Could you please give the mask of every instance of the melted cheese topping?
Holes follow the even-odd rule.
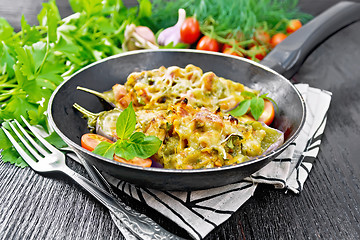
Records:
[[[195,107],[205,107],[211,110],[215,110],[219,108],[224,111],[234,108],[238,103],[245,99],[241,94],[244,90],[257,93],[257,91],[247,88],[242,84],[216,76],[213,72],[208,72],[204,73],[200,68],[190,64],[183,68],[173,66],[168,68],[162,67],[149,71],[135,72],[129,75],[127,81],[124,86],[118,84],[113,87],[117,108],[125,109],[132,100],[135,109],[161,109],[165,110],[169,106],[173,105],[181,99],[187,99],[189,104]]]
[[[241,120],[224,113],[233,107],[244,99],[240,92],[247,91],[258,94],[258,91],[250,89],[241,84],[217,76],[212,72],[203,73],[201,69],[193,65],[189,65],[183,68],[173,66],[168,68],[162,67],[149,71],[137,72],[130,74],[125,85],[116,84],[113,88],[114,99],[118,108],[125,109],[132,101],[137,117],[136,131],[141,131],[148,135],[155,135],[164,142],[157,153],[152,157],[163,164],[165,168],[186,169],[211,168],[244,162],[250,158],[263,154],[267,148],[281,137],[277,130],[270,131],[257,122]]]
[[[144,132],[147,135],[154,135],[160,138],[164,142],[157,153],[153,157],[167,168],[184,169],[212,168],[244,162],[250,158],[260,155],[266,150],[266,145],[264,145],[264,140],[267,134],[263,128],[258,126],[254,127],[257,122],[242,122],[235,118],[218,111],[214,113],[205,108],[194,108],[184,101],[181,101],[165,110],[140,110],[136,112],[137,120],[136,130]],[[274,132],[267,135],[276,134]]]

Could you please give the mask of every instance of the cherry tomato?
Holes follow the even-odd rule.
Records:
[[[114,143],[109,139],[100,135],[91,133],[86,133],[88,134],[84,134],[81,138],[81,146],[86,149],[90,151],[93,151],[97,145],[101,142],[105,141],[110,143]]]
[[[199,41],[196,48],[198,50],[202,50],[213,51],[218,52],[220,47],[218,42],[214,39],[213,39],[208,36],[203,36]]]
[[[257,29],[255,32],[253,37],[255,41],[259,42],[261,44],[269,44],[271,39],[269,33],[268,34],[265,30],[261,29]]]
[[[120,162],[143,167],[150,167],[152,164],[152,160],[148,158],[147,159],[143,159],[138,157],[133,158],[135,159],[125,160],[125,159],[120,157],[116,155],[114,155],[114,160]]]
[[[192,44],[195,43],[200,36],[201,32],[200,31],[200,27],[199,23],[195,18],[191,17],[188,18],[187,17],[181,26],[180,31],[180,33],[181,41],[188,44]]]
[[[286,29],[287,33],[291,34],[292,33],[296,31],[297,30],[302,27],[302,23],[297,19],[292,19],[294,20],[290,20],[287,25]]]
[[[274,35],[273,36],[270,41],[270,43],[272,46],[273,47],[274,47],[282,41],[287,37],[287,35],[283,33],[278,33]]]
[[[262,114],[260,116],[258,120],[258,121],[263,122],[267,125],[270,125],[273,121],[275,114],[274,106],[273,106],[272,102],[266,99],[264,99],[264,110]]]
[[[229,48],[225,48],[223,51],[224,54],[232,55],[236,56],[243,57],[243,54],[240,52],[236,51],[232,48],[231,47]]]
[[[259,46],[255,46],[251,47],[249,53],[255,58],[260,61],[267,55],[267,48],[263,45]]]

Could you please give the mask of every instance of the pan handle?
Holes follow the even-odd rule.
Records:
[[[289,79],[296,73],[308,55],[311,51],[330,36],[346,26],[360,19],[360,5],[359,3],[344,1],[333,6],[316,17],[301,28],[287,37],[287,38],[280,43],[265,57],[261,63],[276,71]]]

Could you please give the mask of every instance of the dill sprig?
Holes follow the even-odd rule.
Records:
[[[156,31],[174,25],[177,20],[177,12],[179,8],[185,9],[188,16],[195,16],[200,23],[203,34],[209,35],[222,43],[230,34],[235,35],[240,32],[244,35],[245,39],[251,38],[256,28],[261,28],[266,29],[271,33],[278,31],[285,31],[286,23],[289,19],[299,19],[304,23],[312,17],[308,14],[302,13],[297,7],[298,0],[206,0],[153,0],[153,12],[151,19],[158,29],[153,29]]]

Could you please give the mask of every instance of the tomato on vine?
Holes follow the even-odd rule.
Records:
[[[195,43],[200,36],[201,35],[199,22],[193,17],[188,17],[190,18],[186,18],[182,25],[181,24],[180,33],[181,41],[188,44],[192,44]]]
[[[254,46],[249,49],[248,54],[249,57],[254,60],[258,60],[261,61],[267,54],[268,50],[266,46],[262,45],[257,45],[259,46]]]
[[[293,19],[289,21],[286,28],[287,33],[291,34],[292,33],[301,28],[302,26],[302,22],[301,24],[300,20],[296,19]]]
[[[220,48],[220,44],[214,39],[209,37],[210,36],[203,36],[199,41],[196,48],[198,50],[202,50],[213,51],[218,52]]]
[[[287,37],[287,35],[283,33],[278,33],[274,35],[273,35],[270,41],[271,46],[274,47],[281,42]]]
[[[271,38],[268,32],[262,29],[257,29],[254,34],[253,39],[259,43],[262,44],[269,44],[271,39]]]

